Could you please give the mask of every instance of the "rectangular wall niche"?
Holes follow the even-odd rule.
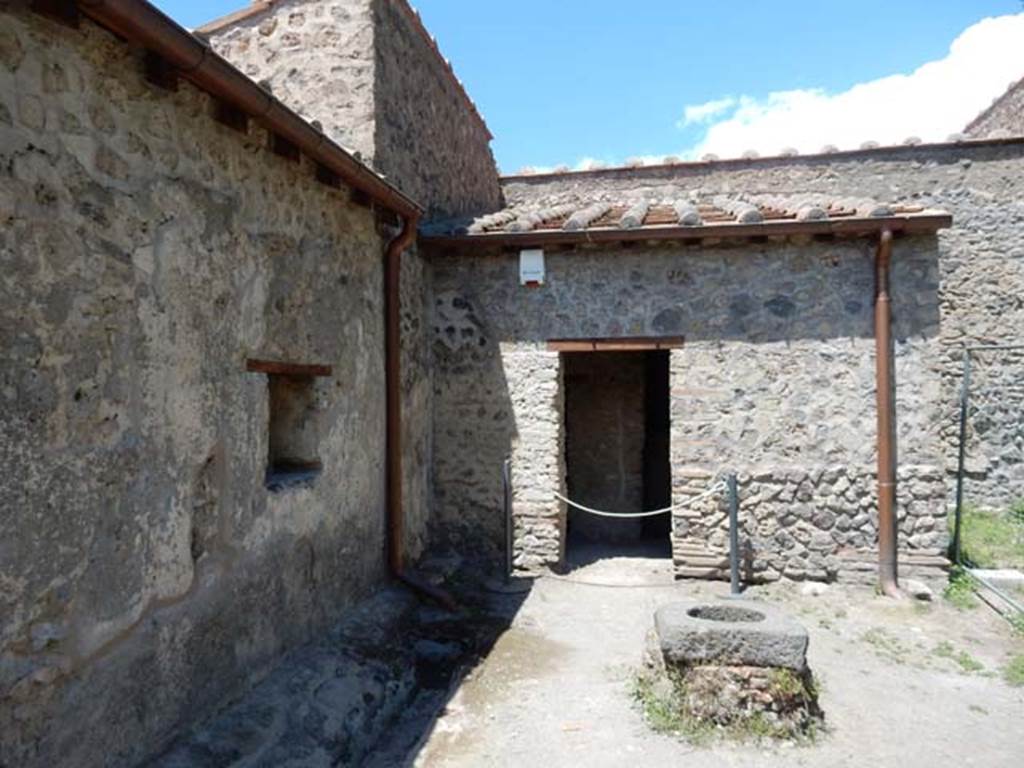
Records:
[[[268,458],[265,479],[266,486],[271,490],[280,490],[287,487],[312,484],[323,467],[319,457],[318,413],[315,381],[317,376],[330,376],[330,367],[250,360],[246,363],[248,370],[267,374],[268,384],[269,414]]]

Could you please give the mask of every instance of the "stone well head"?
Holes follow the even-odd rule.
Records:
[[[662,606],[655,612],[655,627],[660,650],[666,663],[688,667],[710,665],[788,668],[799,672],[805,670],[808,635],[805,628],[776,607],[753,601],[737,600],[681,601]]]

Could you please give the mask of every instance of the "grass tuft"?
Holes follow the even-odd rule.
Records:
[[[1015,502],[1005,511],[980,510],[971,506],[965,506],[962,513],[962,556],[965,562],[981,568],[1024,567],[1024,499]]]
[[[819,718],[810,718],[805,731],[794,733],[791,726],[773,722],[761,712],[738,714],[736,720],[726,725],[705,721],[687,714],[685,703],[688,691],[681,676],[671,671],[660,677],[653,677],[648,671],[642,671],[633,677],[631,693],[645,720],[654,731],[679,737],[696,746],[703,746],[713,741],[724,740],[743,742],[767,740],[792,740],[802,744],[812,744],[825,732]],[[805,693],[801,678],[794,672],[782,669],[773,671],[771,684],[779,694],[797,696]],[[816,690],[820,682],[815,679],[811,686]]]
[[[965,650],[957,650],[949,641],[943,641],[934,648],[933,652],[937,657],[949,659],[956,663],[961,669],[965,673],[979,672],[984,670],[984,665],[973,657]]]
[[[1010,659],[1010,660],[1002,669],[1003,679],[1010,685],[1018,687],[1024,686],[1024,654],[1018,654]]]
[[[956,566],[950,571],[950,580],[943,593],[944,598],[955,607],[961,610],[968,610],[977,606],[978,602],[975,596],[973,579],[960,567]]]

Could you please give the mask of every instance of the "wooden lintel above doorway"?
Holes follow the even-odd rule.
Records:
[[[641,351],[677,349],[683,347],[684,337],[678,336],[670,337],[628,337],[606,338],[570,339],[553,339],[548,341],[547,347],[549,351],[568,352],[625,351]]]
[[[251,372],[298,377],[330,377],[332,373],[332,366],[316,364],[305,364],[249,358],[246,362],[246,370]]]

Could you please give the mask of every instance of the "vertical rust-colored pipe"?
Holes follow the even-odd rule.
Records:
[[[876,256],[875,334],[876,350],[877,450],[879,575],[879,586],[882,593],[892,597],[901,597],[897,575],[897,532],[895,512],[895,475],[894,418],[891,326],[890,269],[893,236],[891,230],[884,230],[881,234]]]
[[[387,245],[384,268],[385,296],[385,381],[386,415],[386,528],[388,565],[392,575],[415,591],[436,601],[449,610],[456,610],[456,603],[448,593],[406,571],[404,555],[404,515],[402,489],[401,343],[400,326],[401,318],[400,275],[402,254],[416,238],[418,220],[416,216],[403,217],[402,231]]]
[[[404,527],[402,489],[401,398],[400,301],[400,274],[402,253],[410,246],[416,236],[417,217],[403,217],[403,229],[387,246],[384,269],[385,291],[385,379],[386,401],[386,485],[388,562],[392,574],[399,578],[404,570]]]

